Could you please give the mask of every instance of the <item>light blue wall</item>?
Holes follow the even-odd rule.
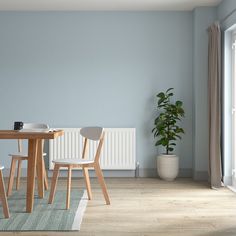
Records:
[[[193,164],[194,168],[194,179],[206,179],[208,170],[208,156],[209,152],[208,133],[209,128],[208,127],[208,35],[207,28],[217,19],[216,12],[216,8],[208,7],[202,7],[196,8],[193,12],[193,50],[194,48],[193,57],[193,80],[194,102],[193,104],[194,112],[193,128],[194,132],[193,140],[194,146],[194,160]]]
[[[234,0],[223,0],[219,6],[218,5],[217,11],[218,19],[222,21],[223,20],[225,21],[221,23],[224,29],[228,28],[232,25],[236,23],[236,15],[235,13],[229,17],[230,18],[225,19],[235,8],[236,10],[236,1]]]
[[[174,87],[177,99],[183,100],[186,113],[186,117],[183,122],[186,133],[176,152],[181,156],[180,163],[181,168],[192,168],[192,141],[193,137],[192,128],[193,82],[192,78],[193,74],[192,66],[193,50],[192,12],[45,12],[35,12],[31,13],[21,12],[0,12],[0,30],[1,34],[0,47],[0,104],[1,110],[0,129],[10,129],[15,120],[21,120],[27,122],[45,122],[54,127],[79,127],[89,125],[100,125],[106,127],[135,127],[137,131],[137,158],[140,162],[141,168],[155,168],[155,157],[157,153],[152,136],[151,131],[155,114],[154,101],[156,93],[169,87]],[[13,149],[13,141],[2,141],[0,143],[0,154],[2,164],[9,168],[8,152]]]

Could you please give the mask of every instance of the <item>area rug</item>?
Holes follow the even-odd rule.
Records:
[[[49,192],[46,191],[44,199],[40,199],[35,196],[34,209],[32,213],[25,213],[25,206],[26,202],[25,197],[26,196],[25,191],[18,191],[13,193],[8,199],[9,208],[10,212],[10,218],[6,220],[3,216],[2,210],[0,208],[0,231],[71,231],[72,230],[79,231],[82,220],[87,204],[87,195],[85,191],[81,190],[71,190],[71,196],[70,209],[68,210],[65,209],[66,195],[66,191],[60,191],[56,191],[55,198],[53,204],[48,205],[48,200]]]

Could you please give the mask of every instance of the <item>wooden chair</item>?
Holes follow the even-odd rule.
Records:
[[[18,140],[18,152],[9,154],[12,158],[10,172],[9,181],[8,183],[7,196],[9,196],[11,195],[13,186],[15,171],[17,163],[18,162],[17,170],[16,185],[16,190],[19,190],[20,188],[20,181],[21,169],[22,161],[27,160],[28,160],[28,155],[22,152],[22,140]],[[23,129],[31,130],[32,129],[47,129],[49,128],[48,125],[44,124],[32,123],[24,123]],[[48,181],[46,173],[46,167],[45,169],[44,174],[44,180],[45,190],[48,190]],[[47,155],[47,153],[43,153],[43,156],[44,157]],[[44,158],[43,158],[43,162],[44,167],[45,166],[44,162]],[[44,142],[42,142],[43,147],[44,146]]]
[[[63,159],[54,161],[54,168],[52,180],[50,194],[48,203],[51,204],[53,201],[60,168],[64,167],[68,169],[67,190],[66,209],[69,209],[70,205],[71,178],[71,173],[73,168],[81,167],[83,169],[83,173],[85,180],[88,196],[89,201],[92,199],[92,195],[90,182],[88,168],[93,167],[95,170],[99,183],[101,186],[104,197],[107,205],[110,205],[110,201],[107,190],[106,186],[100,166],[99,161],[101,151],[104,140],[105,131],[100,127],[85,127],[80,130],[80,135],[84,137],[84,143],[82,155],[82,159]],[[94,159],[85,159],[88,144],[88,140],[99,141],[98,147]]]
[[[9,218],[10,217],[8,205],[7,199],[5,191],[5,187],[4,182],[2,171],[5,168],[2,166],[0,166],[0,198],[2,203],[3,211],[5,218]]]

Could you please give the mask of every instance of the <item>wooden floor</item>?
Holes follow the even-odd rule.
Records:
[[[236,194],[225,188],[218,190],[211,190],[207,184],[202,182],[195,182],[190,179],[179,179],[174,182],[165,182],[158,179],[152,179],[144,178],[140,179],[128,178],[112,178],[106,180],[111,200],[111,206],[105,205],[101,192],[95,179],[92,180],[93,196],[93,200],[89,201],[82,223],[81,232],[63,232],[59,233],[53,232],[42,232],[0,233],[0,235],[26,235],[31,236],[36,235],[45,236],[50,235],[61,236],[63,235],[94,236],[159,236],[163,235],[168,236],[236,236]],[[73,179],[73,188],[83,187],[82,180]],[[61,179],[59,183],[60,187],[65,189],[66,181]]]

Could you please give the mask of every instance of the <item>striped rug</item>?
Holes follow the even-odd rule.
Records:
[[[9,219],[4,219],[2,211],[0,208],[0,231],[63,231],[80,230],[80,227],[82,220],[87,204],[87,195],[85,191],[81,190],[71,190],[71,201],[69,210],[65,210],[66,191],[61,191],[57,190],[53,204],[47,204],[48,200],[49,192],[45,192],[45,196],[44,199],[40,199],[35,196],[34,209],[32,213],[26,213],[25,210],[26,201],[25,198],[25,191],[18,191],[13,193],[8,199],[10,214],[11,215]]]

